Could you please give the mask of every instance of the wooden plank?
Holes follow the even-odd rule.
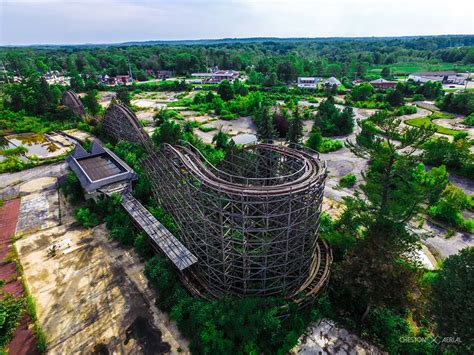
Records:
[[[173,235],[138,201],[129,193],[127,193],[122,195],[122,205],[125,209],[135,221],[147,234],[151,239],[176,266],[180,270],[182,270],[197,262],[197,258]]]

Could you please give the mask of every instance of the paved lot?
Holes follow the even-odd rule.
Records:
[[[56,183],[54,178],[43,177],[26,183],[21,186],[22,204],[20,219],[28,220],[28,216],[35,216],[31,221],[47,217],[60,212],[60,224],[35,223],[36,229],[22,229],[23,235],[16,243],[26,280],[31,293],[36,301],[39,321],[48,338],[48,352],[53,354],[92,353],[108,348],[109,353],[134,354],[177,353],[179,347],[184,353],[188,352],[187,341],[181,337],[174,323],[170,322],[165,314],[161,313],[154,305],[155,295],[143,274],[144,265],[133,250],[123,248],[117,243],[110,240],[105,226],[101,225],[92,230],[79,226],[73,217],[73,209],[60,194],[56,208],[46,207],[49,212],[43,216],[45,205],[41,203],[23,203],[31,200],[31,196],[47,196],[53,191],[57,194],[57,190],[51,188]],[[29,207],[23,210],[23,205]]]

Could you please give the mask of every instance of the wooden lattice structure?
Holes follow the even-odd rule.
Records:
[[[316,286],[322,277],[327,278],[328,272],[320,272],[328,267],[329,262],[320,264],[321,254],[329,250],[319,243],[317,237],[326,172],[326,167],[317,157],[297,149],[267,144],[259,144],[243,150],[235,150],[217,167],[210,164],[192,147],[164,145],[159,152],[150,154],[145,162],[145,169],[155,197],[175,219],[182,242],[199,260],[194,266],[198,276],[218,296],[251,294],[256,295],[288,294],[311,291],[310,285]]]
[[[136,143],[147,145],[150,143],[150,139],[148,135],[143,129],[134,112],[130,110],[127,106],[119,104],[113,104],[107,109],[103,120],[103,125],[104,131],[118,141],[119,140],[124,140]]]
[[[113,105],[107,110],[103,124],[106,132],[117,140],[126,140],[141,144],[148,153],[142,162],[154,196],[173,218],[178,228],[176,236],[194,259],[181,272],[181,279],[191,293],[197,296],[208,298],[217,298],[229,295],[284,295],[302,306],[313,298],[326,284],[329,277],[332,255],[326,243],[318,239],[319,222],[325,181],[327,173],[325,163],[319,160],[317,153],[300,147],[288,147],[269,144],[259,144],[243,149],[232,150],[218,166],[213,166],[192,145],[174,146],[165,144],[157,151],[132,111],[123,105]],[[131,215],[139,213],[140,209],[130,205],[128,209]]]
[[[81,117],[85,117],[85,110],[82,102],[74,91],[70,90],[68,90],[63,93],[61,103],[70,109],[77,115]]]

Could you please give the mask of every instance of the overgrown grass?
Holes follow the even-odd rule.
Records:
[[[455,130],[444,127],[436,124],[432,122],[433,119],[444,118],[446,117],[438,117],[440,113],[434,113],[434,114],[424,117],[419,117],[411,119],[406,120],[405,122],[406,124],[411,126],[420,128],[423,127],[431,127],[435,129],[436,129],[437,133],[454,136],[456,134],[463,131],[459,130]]]

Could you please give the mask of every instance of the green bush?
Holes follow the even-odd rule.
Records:
[[[350,188],[355,186],[356,180],[357,180],[355,175],[351,173],[348,174],[340,178],[339,183],[340,186],[346,188]]]
[[[429,208],[428,211],[429,215],[434,218],[454,226],[460,227],[468,231],[472,231],[472,220],[464,220],[462,210],[468,207],[468,199],[463,190],[451,184],[446,187],[446,188],[438,202]]]
[[[325,153],[335,151],[342,148],[343,147],[343,143],[339,140],[335,140],[326,138],[323,138],[322,142],[319,147],[319,152],[321,153]]]
[[[416,106],[409,105],[405,105],[398,108],[394,111],[394,114],[397,116],[401,116],[406,115],[413,114],[417,112],[417,110]]]
[[[388,308],[377,308],[370,312],[362,334],[370,339],[385,350],[390,354],[431,354],[435,353],[435,344],[432,340],[431,336],[423,334],[415,334],[412,330],[407,320],[401,317]],[[414,338],[415,336],[422,341],[403,341],[404,338]]]
[[[100,223],[99,218],[99,216],[95,213],[89,210],[89,208],[80,208],[75,211],[75,216],[76,218],[84,227],[91,228],[98,225]]]
[[[463,123],[468,126],[474,126],[474,113],[471,114],[464,119]]]
[[[17,327],[20,317],[25,310],[25,303],[23,298],[16,298],[8,294],[1,294],[2,298],[0,301],[0,349],[6,346],[10,340],[12,335]]]
[[[66,176],[64,180],[61,182],[59,186],[61,190],[68,199],[69,202],[73,204],[83,200],[83,191],[80,183],[74,172],[70,171]]]

